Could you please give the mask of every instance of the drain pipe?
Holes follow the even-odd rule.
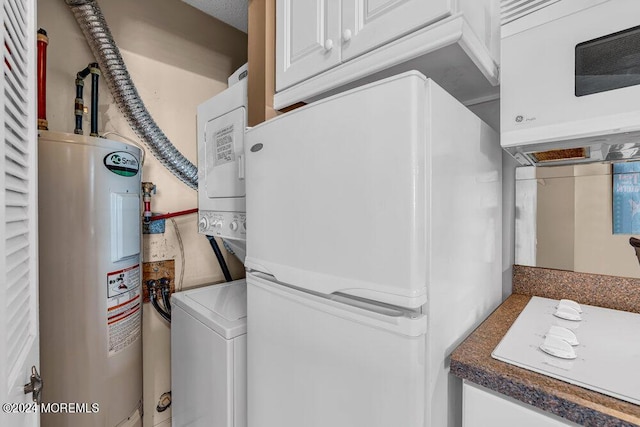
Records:
[[[99,81],[100,71],[99,67],[97,63],[90,63],[89,66],[92,79],[91,96],[91,119],[90,123],[91,129],[90,136],[97,137],[99,136],[98,131],[98,87]]]
[[[84,102],[83,98],[84,78],[90,73],[88,65],[87,67],[77,73],[75,82],[76,88],[76,95],[74,107],[75,121],[75,126],[74,133],[81,135],[83,134],[83,124]]]
[[[76,96],[74,109],[75,115],[75,126],[74,133],[82,135],[83,133],[82,124],[84,109],[84,101],[83,96],[84,80],[90,73],[92,77],[91,98],[91,120],[90,124],[91,128],[90,136],[97,137],[99,136],[98,131],[98,80],[100,73],[99,67],[97,63],[90,63],[87,67],[77,73],[75,82],[76,88]]]
[[[152,154],[168,169],[177,177],[192,189],[197,189],[198,182],[197,168],[175,148],[153,119],[143,103],[131,78],[121,55],[99,6],[96,0],[65,0],[79,25],[98,63],[116,103],[128,122],[132,129],[147,146]]]
[[[214,236],[206,236],[208,239],[216,257],[224,276],[226,281],[230,282],[233,280],[225,260],[219,247],[216,241]]]

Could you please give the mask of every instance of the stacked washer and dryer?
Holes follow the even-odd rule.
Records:
[[[244,279],[223,284],[212,285],[173,294],[172,301],[174,308],[172,315],[171,340],[172,426],[247,427],[246,328],[246,284]],[[233,85],[231,76],[229,88],[199,106],[197,120],[198,144],[198,203],[199,233],[223,239],[226,248],[244,262],[246,235],[246,220],[243,154],[247,112],[247,81],[243,78]]]

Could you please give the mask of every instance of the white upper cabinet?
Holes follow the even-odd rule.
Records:
[[[452,13],[451,0],[342,0],[342,60],[347,60],[362,54],[410,32],[429,23],[450,15]]]
[[[340,1],[332,0],[277,0],[277,25],[276,36],[278,41],[276,52],[276,89],[281,90],[312,75],[319,73],[340,63],[341,58],[340,45]]]
[[[499,29],[499,0],[276,0],[276,93],[274,97],[274,108],[280,109],[299,102],[309,102],[389,76],[416,69],[431,78],[459,101],[469,105],[498,98]]]

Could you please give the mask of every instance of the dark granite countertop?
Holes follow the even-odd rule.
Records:
[[[514,270],[514,292],[521,292],[512,295],[487,318],[451,355],[451,373],[461,378],[554,414],[581,425],[604,427],[640,427],[640,406],[617,399],[494,359],[490,355],[533,295],[551,298],[573,298],[584,304],[600,305],[637,312],[638,305],[619,307],[617,303],[594,304],[593,298],[585,294],[584,277],[577,277],[582,283],[579,299],[571,292],[572,282],[573,273],[516,266]],[[640,294],[640,287],[636,289],[637,279],[632,279],[632,283],[623,286],[631,286],[632,294],[623,299],[626,306]],[[549,274],[566,292],[557,292],[557,286],[553,286],[553,292],[548,292],[543,288],[548,285]],[[630,372],[630,376],[640,380],[640,366],[638,371]],[[606,285],[599,287],[600,293]],[[610,277],[612,281],[619,278]],[[625,294],[630,288],[625,288]]]

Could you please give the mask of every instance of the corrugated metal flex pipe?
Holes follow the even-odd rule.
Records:
[[[73,13],[98,63],[110,90],[119,108],[136,134],[141,138],[148,147],[150,152],[170,171],[191,188],[197,189],[197,168],[177,150],[155,122],[146,108],[134,85],[100,8],[95,0],[64,0]]]

